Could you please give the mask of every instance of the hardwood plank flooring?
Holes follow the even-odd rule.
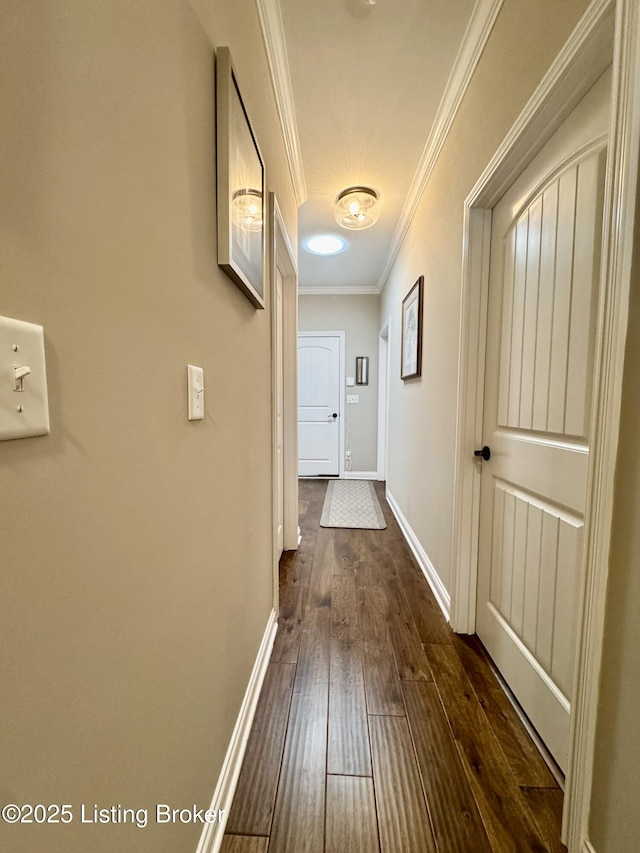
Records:
[[[327,779],[326,830],[325,853],[379,853],[380,847],[378,837],[373,782],[371,778],[329,775]]]
[[[335,638],[331,642],[327,773],[332,774],[363,776],[371,776],[371,764],[367,722],[367,709],[365,695],[362,653],[362,646],[360,642],[348,642]]]
[[[491,846],[466,777],[464,767],[457,750],[456,744],[435,685],[416,682],[403,682],[403,691],[406,702],[407,714],[415,747],[419,767],[439,850],[472,850],[476,853],[491,853]]]
[[[422,642],[419,635],[404,591],[398,579],[390,579],[387,585],[387,592],[389,600],[389,617],[390,637],[400,678],[406,680],[432,681],[432,677],[428,661],[425,655]]]
[[[355,581],[353,577],[334,576],[332,582],[331,604],[332,624],[332,637],[344,640],[351,641],[359,639],[357,614]]]
[[[382,641],[368,640],[364,642],[364,668],[368,714],[375,715],[405,716],[405,712],[400,683],[390,642],[386,639]]]
[[[323,684],[317,684],[307,693],[293,695],[278,792],[269,846],[269,850],[278,853],[290,853],[295,850],[301,853],[324,853],[324,834],[328,690]]]
[[[307,616],[301,638],[294,687],[296,693],[306,693],[316,684],[328,684],[329,680],[330,652],[330,610],[325,607],[319,607]]]
[[[381,853],[393,853],[397,851],[414,850],[424,853],[437,853],[407,721],[404,717],[372,716],[370,720],[377,810]]]
[[[500,740],[500,744],[518,784],[522,786],[541,787],[557,787],[554,778],[539,752],[529,737],[512,705],[497,680],[479,641],[476,637],[458,637],[453,635],[454,646],[463,665],[466,673],[474,688],[491,726]]]
[[[254,756],[252,761],[243,763],[226,829],[230,833],[268,836],[270,830],[291,698],[295,665],[271,662],[268,668],[256,711],[247,747],[247,754]]]
[[[499,742],[487,719],[470,682],[452,645],[431,645],[427,649],[434,672],[434,678],[441,696],[487,831],[495,851],[546,851],[541,834],[511,771]]]
[[[268,845],[269,841],[268,837],[229,835],[225,835],[220,853],[267,853]]]
[[[556,786],[552,788],[530,787],[522,787],[522,792],[540,828],[549,853],[562,853],[567,850],[560,842],[562,819],[563,798],[561,790]]]
[[[477,639],[456,637],[449,628],[384,499],[384,484],[375,484],[388,527],[380,531],[319,528],[326,487],[326,481],[300,481],[301,543],[297,552],[284,554],[281,563],[281,612],[274,650],[255,718],[221,853],[517,853],[528,851],[566,852],[560,841],[562,794],[496,679],[492,667]]]
[[[359,558],[357,548],[357,542],[352,535],[353,531],[348,529],[336,528],[333,535],[334,541],[334,573],[338,575],[349,577],[354,577],[356,569],[359,564]]]

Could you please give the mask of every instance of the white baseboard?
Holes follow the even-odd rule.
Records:
[[[372,472],[370,471],[344,471],[344,479],[376,480],[378,479],[378,475],[377,471]]]
[[[386,498],[403,534],[417,561],[447,621],[450,621],[451,602],[450,597],[436,570],[407,520],[393,497],[387,489]]]
[[[226,754],[210,808],[216,811],[223,810],[223,820],[215,823],[205,823],[199,842],[196,853],[218,853],[222,844],[225,828],[237,783],[258,700],[273,648],[277,626],[277,614],[272,609],[264,634]]]

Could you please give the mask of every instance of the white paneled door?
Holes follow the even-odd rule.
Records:
[[[561,769],[566,767],[577,633],[577,619],[586,496],[595,326],[597,307],[610,76],[606,75],[595,85],[493,209],[483,436],[492,458],[482,463],[481,511],[476,631]]]
[[[341,396],[341,373],[340,369],[341,335],[320,335],[300,333],[298,340],[298,440],[299,472],[300,476],[331,475],[339,475]]]

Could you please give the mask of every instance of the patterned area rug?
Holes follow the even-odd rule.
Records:
[[[364,480],[331,480],[328,485],[320,526],[327,527],[376,529],[383,529],[387,526],[372,482]]]

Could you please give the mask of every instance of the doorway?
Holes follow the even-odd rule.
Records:
[[[592,4],[557,57],[465,201],[464,215],[461,337],[452,558],[452,628],[461,633],[474,633],[475,621],[481,467],[472,454],[482,446],[482,419],[491,209],[580,100],[613,61],[613,79],[603,211],[604,217],[600,289],[595,340],[594,384],[588,471],[589,487],[584,526],[584,556],[580,579],[576,663],[565,800],[563,838],[571,850],[580,850],[587,841],[596,728],[598,683],[601,659],[608,558],[611,535],[611,503],[618,438],[622,355],[626,336],[637,175],[638,129],[638,85],[637,49],[640,27],[636,4],[624,0],[614,3]]]
[[[388,409],[389,375],[390,329],[391,321],[388,317],[379,333],[378,382],[378,434],[377,457],[377,479],[385,482],[388,462]]]
[[[492,451],[481,462],[480,522],[476,632],[561,770],[566,773],[575,659],[592,407],[592,383],[602,235],[602,214],[611,77],[608,71],[584,97],[492,210],[486,358],[485,362],[483,443]]]
[[[278,611],[279,581],[279,561],[283,550],[295,550],[298,545],[297,421],[297,275],[293,251],[274,192],[270,193],[271,249],[271,289],[272,389],[272,425],[273,585],[274,607]]]
[[[298,336],[298,470],[300,476],[323,476],[336,477],[343,474],[343,400],[345,353],[345,332],[300,332]]]

